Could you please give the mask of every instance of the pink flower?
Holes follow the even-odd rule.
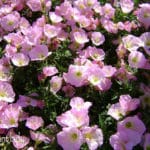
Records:
[[[71,97],[75,94],[75,88],[72,86],[68,84],[69,85],[64,86],[62,89],[62,91],[64,91],[66,96]]]
[[[140,38],[144,43],[144,49],[147,54],[150,55],[150,32],[147,32],[143,33],[140,37]]]
[[[57,117],[56,122],[57,120],[57,123],[63,127],[77,127],[88,126],[89,124],[89,118],[87,110],[79,110],[81,111],[77,110],[72,110],[74,109],[70,110],[64,113]]]
[[[41,143],[39,142],[50,143],[51,141],[51,139],[49,137],[44,134],[43,133],[30,131],[30,133],[31,139],[35,141]]]
[[[136,109],[137,109],[138,105],[139,107],[140,101],[141,100],[134,98],[133,100],[130,95],[121,95],[119,101],[120,104],[122,109],[126,112],[132,111]]]
[[[150,133],[146,133],[144,136],[144,150],[149,150],[150,148]]]
[[[85,83],[85,79],[86,81],[87,74],[86,70],[87,70],[85,66],[70,65],[69,68],[68,73],[64,73],[63,76],[64,79],[66,83],[71,83],[69,84],[73,85],[77,87],[80,87],[84,85]]]
[[[48,24],[47,23],[44,27],[44,32],[45,36],[49,38],[50,39],[55,37],[60,33],[61,29],[60,27],[55,26]]]
[[[123,12],[124,13],[130,13],[134,8],[134,4],[133,0],[120,0],[120,5]]]
[[[109,142],[110,140],[110,143],[114,150],[124,150],[124,149],[128,150],[132,150],[133,148],[133,146],[137,145],[141,140],[141,139],[138,133],[134,132],[130,131],[132,132],[125,131],[123,130],[121,131],[120,131],[110,137]]]
[[[117,71],[116,68],[109,65],[105,66],[107,65],[103,66],[102,71],[105,77],[112,77],[116,72]]]
[[[108,110],[107,114],[114,118],[114,119],[118,120],[122,118],[124,115],[125,117],[125,113],[120,104],[121,103],[114,103],[116,104],[112,104]]]
[[[134,51],[130,53],[128,57],[128,61],[130,66],[134,68],[144,68],[145,65],[147,61],[144,55],[142,55],[144,54],[138,51]]]
[[[58,15],[54,12],[50,12],[49,15],[50,18],[53,23],[59,23],[64,19],[62,17]]]
[[[102,14],[100,15],[104,15],[104,17],[108,19],[113,18],[115,13],[115,9],[110,5],[112,4],[106,3],[102,8]]]
[[[12,77],[11,75],[10,68],[0,64],[0,81],[10,81]]]
[[[31,61],[34,61],[43,60],[51,54],[48,50],[48,47],[45,45],[36,45],[29,53],[30,59],[31,57]]]
[[[130,52],[135,51],[140,47],[143,47],[144,45],[143,41],[139,38],[135,36],[131,35],[128,35],[122,38],[123,45],[126,49],[130,51]]]
[[[45,76],[46,77],[56,75],[54,74],[58,73],[58,71],[56,67],[52,66],[45,66],[47,67],[43,67],[43,73]]]
[[[137,17],[138,19],[145,27],[147,30],[150,26],[150,4],[148,3],[144,3],[139,5],[140,7],[137,12]]]
[[[65,150],[76,150],[80,149],[80,147],[83,143],[83,137],[81,131],[79,129],[75,128],[67,127],[69,128],[63,128],[63,131],[59,132],[57,135],[57,140],[59,145],[61,145],[61,147]]]
[[[0,24],[2,28],[6,31],[10,31],[10,32],[17,28],[19,24],[20,16],[20,14],[19,13],[15,11],[16,12],[11,12],[13,13],[7,14],[7,15],[2,17],[0,21]]]
[[[141,121],[137,116],[132,116],[134,117],[128,117],[126,118],[122,121],[118,122],[118,123],[117,127],[118,131],[131,131],[132,133],[132,131],[136,132],[140,135],[141,135],[145,132],[146,128],[143,122],[142,123],[142,119]]]
[[[88,112],[88,110],[92,105],[92,103],[90,102],[84,102],[84,100],[82,98],[78,97],[73,97],[70,102],[70,106],[73,107],[71,108],[79,111],[82,110],[87,110]]]
[[[34,116],[30,116],[32,117],[27,118],[26,125],[26,127],[30,128],[28,129],[36,130],[42,126],[43,126],[44,122],[42,118],[43,117]]]
[[[12,103],[10,102],[13,102],[15,99],[15,94],[11,85],[12,84],[8,84],[10,83],[0,81],[0,101],[4,101]]]
[[[82,133],[85,140],[88,145],[89,149],[90,150],[95,150],[103,144],[103,135],[102,130],[95,125],[96,126],[90,127],[83,127],[82,129]]]
[[[18,123],[21,112],[21,107],[15,104],[9,104],[3,111],[0,115],[0,128],[7,129],[15,127],[18,127]]]
[[[105,39],[104,35],[103,35],[99,32],[92,32],[91,37],[92,43],[97,46],[102,45],[104,43]]]
[[[61,89],[62,83],[62,77],[57,76],[53,76],[50,81],[50,91],[55,94]]]
[[[13,146],[17,149],[21,149],[25,147],[25,146],[29,144],[29,140],[30,141],[28,137],[24,136],[21,136],[16,134],[11,137],[12,139]]]
[[[86,17],[82,15],[78,15],[80,16],[77,16],[76,20],[79,24],[81,28],[88,28],[86,27],[90,26],[91,23],[90,20]]]
[[[42,7],[41,0],[27,0],[27,4],[26,2],[27,6],[34,12],[43,10],[42,9]]]
[[[29,64],[29,60],[30,61],[28,56],[22,53],[17,53],[13,55],[11,59],[12,62],[15,66],[20,67],[27,66]]]
[[[88,42],[90,40],[87,38],[87,34],[84,32],[74,32],[73,34],[75,42],[77,42],[79,44],[83,44]]]

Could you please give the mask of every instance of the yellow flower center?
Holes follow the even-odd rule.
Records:
[[[75,133],[71,134],[71,139],[74,141],[76,141],[78,137],[79,136]]]
[[[132,126],[133,126],[131,122],[128,122],[125,124],[126,128],[132,128]]]

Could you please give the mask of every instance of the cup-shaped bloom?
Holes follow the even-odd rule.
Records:
[[[128,117],[123,120],[119,122],[118,123],[117,127],[118,131],[132,131],[136,132],[140,135],[141,135],[145,132],[146,128],[143,122],[142,123],[142,119],[141,121],[137,116],[132,116],[134,117]]]
[[[50,12],[49,14],[50,20],[51,18],[52,23],[59,23],[64,19],[62,17],[58,15],[54,12]]]
[[[85,100],[80,97],[73,97],[70,101],[70,106],[73,108],[71,109],[80,110],[78,111],[83,110],[88,110],[92,105],[92,103],[90,102],[85,102],[83,101]]]
[[[88,126],[89,124],[89,120],[88,111],[86,110],[80,110],[80,111],[78,110],[72,109],[64,113],[57,117],[57,123],[63,127],[77,127]]]
[[[61,30],[61,28],[59,27],[57,27],[53,25],[46,24],[44,27],[44,32],[45,36],[49,38],[49,39],[53,38],[57,36]]]
[[[26,126],[26,127],[30,128],[28,129],[36,130],[42,126],[43,126],[44,122],[42,118],[43,117],[36,116],[32,116],[28,118],[27,117]]]
[[[144,3],[139,5],[140,7],[140,8],[137,12],[137,17],[138,19],[145,27],[147,30],[150,26],[150,4],[148,3]]]
[[[89,150],[95,150],[103,144],[103,135],[102,130],[95,125],[96,126],[88,127],[83,127],[82,129],[82,133],[85,140],[89,148]]]
[[[21,107],[15,104],[9,104],[3,111],[0,115],[0,128],[7,129],[14,127],[18,127],[18,122],[20,118],[21,111],[22,111]]]
[[[44,67],[43,68],[43,73],[45,77],[52,76],[56,74],[57,72],[58,74],[58,71],[56,67],[52,66],[46,66]]]
[[[11,75],[10,68],[0,64],[0,81],[10,81],[10,80],[12,76]]]
[[[135,36],[131,35],[128,35],[124,37],[123,36],[122,40],[124,48],[125,48],[130,51],[130,52],[135,51],[140,47],[143,47],[144,46],[144,42],[139,38]]]
[[[137,68],[144,68],[146,64],[147,61],[143,53],[138,51],[134,51],[130,53],[128,57],[128,60],[130,67]]]
[[[45,45],[36,45],[29,53],[30,59],[31,57],[31,61],[34,61],[43,60],[51,54],[50,52],[49,54],[48,47]]]
[[[14,101],[15,95],[15,94],[11,85],[12,84],[8,84],[10,83],[0,81],[0,101],[3,101],[10,102],[10,103]]]
[[[29,57],[26,55],[22,53],[17,53],[13,55],[11,59],[12,62],[15,66],[20,67],[27,66],[29,63]]]
[[[21,149],[25,147],[25,146],[29,144],[29,140],[30,141],[28,137],[24,136],[20,136],[20,135],[15,134],[10,138],[12,138],[12,142],[14,147],[17,149]]]
[[[133,0],[120,0],[120,5],[123,13],[130,13],[134,8],[134,4]]]
[[[97,46],[102,45],[104,43],[105,39],[104,35],[99,32],[92,32],[91,37],[92,43]]]
[[[39,0],[28,0],[27,2],[27,6],[34,12],[43,10],[42,9],[42,3],[41,2],[43,1]]]
[[[53,76],[50,81],[50,91],[55,94],[61,89],[62,85],[62,77],[57,76]]]
[[[77,42],[79,44],[84,44],[88,42],[89,40],[86,33],[81,31],[82,32],[74,32],[73,34],[75,42]]]
[[[132,111],[138,108],[139,104],[140,104],[140,100],[135,98],[133,100],[132,97],[129,95],[121,95],[119,99],[119,103],[120,103],[122,109],[126,112]]]
[[[118,120],[122,118],[124,115],[125,117],[125,110],[124,112],[119,103],[114,103],[116,104],[112,104],[109,109],[107,113],[107,114],[111,116],[115,119]]]
[[[138,144],[139,142],[140,144],[141,138],[137,132],[131,131],[132,132],[124,131],[121,131],[117,132],[118,133],[112,135],[109,140],[111,145],[112,146],[114,150],[126,150],[124,149],[128,150],[132,150],[134,146]]]
[[[67,127],[69,128],[63,128],[63,130],[57,134],[57,140],[59,145],[65,150],[79,150],[84,141],[83,138],[83,136],[80,130],[77,128]]]
[[[147,54],[150,55],[150,32],[147,32],[143,33],[140,37],[140,38],[144,43],[144,49]]]
[[[85,83],[85,82],[87,75],[87,68],[85,66],[71,65],[69,67],[68,73],[64,73],[63,76],[63,77],[65,81],[66,82],[71,84],[72,85],[77,86],[75,87],[80,87],[84,85]]]

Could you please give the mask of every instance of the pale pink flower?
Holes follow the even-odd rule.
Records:
[[[76,18],[76,20],[79,24],[81,28],[85,28],[89,26],[90,26],[91,22],[90,21],[87,17],[80,15]]]
[[[58,74],[58,71],[56,67],[52,66],[46,66],[44,67],[43,68],[43,73],[45,77],[47,77],[55,75],[57,72]]]
[[[130,13],[134,8],[134,4],[133,0],[120,0],[120,5],[123,13]]]
[[[51,141],[51,139],[49,137],[44,134],[43,133],[30,131],[30,133],[31,139],[35,141],[41,143],[39,142],[50,143]]]
[[[61,28],[53,25],[47,24],[44,26],[44,33],[46,37],[50,38],[50,39],[55,37],[60,33],[61,29]]]
[[[74,32],[73,34],[75,42],[77,42],[79,44],[83,44],[88,42],[89,40],[86,33],[84,32]]]
[[[57,76],[53,76],[50,81],[50,91],[55,94],[61,89],[62,85],[62,77]]]
[[[147,30],[150,26],[150,4],[148,3],[144,3],[139,5],[140,7],[137,11],[137,17],[138,19],[145,27]]]
[[[85,5],[88,7],[92,8],[97,4],[97,0],[84,0]]]
[[[146,133],[144,136],[144,150],[149,150],[150,148],[150,133]]]
[[[49,16],[53,24],[54,23],[59,23],[64,19],[62,17],[58,15],[54,12],[49,12]]]
[[[134,146],[138,144],[141,140],[141,139],[138,133],[136,132],[132,132],[132,131],[130,132],[122,130],[122,131],[117,132],[117,133],[112,135],[109,140],[111,145],[112,146],[114,150],[124,150],[124,149],[128,150],[132,150]]]
[[[10,70],[11,72],[10,68],[0,64],[0,81],[10,81],[12,77],[11,74]]]
[[[115,10],[110,3],[106,3],[102,8],[102,13],[101,16],[102,14],[105,18],[109,19],[114,17],[115,11]]]
[[[102,45],[104,43],[105,39],[104,35],[99,32],[92,32],[91,37],[92,43],[97,46]]]
[[[140,38],[144,43],[144,49],[147,54],[150,55],[150,32],[147,32],[143,33],[140,37]]]
[[[42,3],[41,2],[43,1],[39,0],[27,0],[27,4],[26,2],[27,6],[34,12],[43,10],[42,9]]]
[[[115,67],[113,67],[110,65],[105,65],[104,67],[103,65],[102,71],[105,77],[112,77],[116,72],[117,71]]]
[[[96,126],[88,127],[83,127],[82,129],[82,133],[85,140],[89,148],[89,150],[95,150],[103,144],[103,135],[102,130],[95,125]]]
[[[14,127],[18,127],[18,123],[20,116],[22,110],[21,107],[15,104],[9,104],[3,111],[0,115],[0,128],[7,129]]]
[[[7,44],[4,50],[5,52],[5,56],[8,58],[10,58],[17,52],[17,48],[16,47],[9,44]]]
[[[144,68],[145,65],[147,61],[143,53],[142,53],[138,51],[134,51],[130,53],[128,57],[128,60],[130,67],[137,68]]]
[[[17,149],[21,149],[25,147],[25,146],[29,144],[29,140],[30,141],[28,137],[24,136],[21,136],[16,134],[11,137],[12,139],[13,146]]]
[[[84,141],[83,142],[83,137],[81,132],[80,130],[76,128],[69,127],[67,128],[63,128],[63,131],[59,132],[57,135],[57,140],[59,145],[61,145],[61,147],[65,150],[76,150],[80,149],[81,144],[82,145]]]
[[[132,97],[129,95],[121,95],[119,99],[119,104],[120,102],[121,107],[126,113],[130,111],[132,111],[138,108],[139,104],[140,104],[140,100],[135,98],[133,100]]]
[[[114,118],[114,119],[118,120],[122,118],[124,115],[125,117],[125,111],[123,111],[123,109],[121,107],[120,103],[114,103],[116,104],[112,104],[108,110],[107,114]]]
[[[32,116],[28,118],[27,117],[26,126],[26,127],[30,128],[28,129],[36,130],[42,126],[43,126],[44,122],[42,118],[43,117],[36,116]]]
[[[12,103],[10,102],[13,102],[15,99],[15,94],[11,85],[12,84],[8,84],[10,83],[0,81],[0,101],[4,101]]]
[[[70,110],[64,113],[57,117],[56,122],[57,120],[57,123],[63,127],[77,127],[88,126],[89,124],[89,118],[87,110],[79,110],[81,111],[73,110],[74,109]]]
[[[15,66],[20,67],[27,66],[29,64],[29,60],[30,61],[28,56],[22,53],[17,53],[13,55],[11,59],[12,62]]]
[[[92,103],[90,102],[85,102],[83,101],[85,100],[80,97],[73,97],[70,101],[70,107],[71,105],[72,109],[79,110],[79,111],[82,110],[87,110],[88,112],[88,110],[92,105]]]
[[[132,117],[128,117],[123,120],[119,122],[118,123],[117,127],[118,131],[131,131],[132,133],[132,131],[136,132],[140,135],[141,135],[145,132],[146,128],[143,122],[142,123],[142,119],[141,121],[136,115]]]
[[[144,45],[143,41],[139,38],[133,35],[128,35],[122,38],[123,45],[126,49],[130,51],[130,52],[135,51],[140,47],[143,47]]]
[[[30,59],[31,57],[31,61],[34,61],[43,60],[51,54],[48,50],[48,47],[45,45],[36,45],[29,53]]]
[[[25,41],[24,42],[32,46],[33,46],[37,45],[41,43],[42,35],[43,37],[42,32],[42,28],[41,28],[37,26],[33,26],[29,27],[26,31],[25,29],[24,35],[25,33]]]
[[[70,65],[69,68],[68,73],[64,73],[63,76],[64,79],[66,83],[71,83],[69,84],[73,85],[77,87],[80,87],[84,85],[85,83],[86,78],[87,76],[87,72],[86,72],[87,70],[85,66]]]
[[[62,91],[64,91],[66,96],[71,97],[75,94],[75,88],[72,86],[68,84],[69,85],[63,86]]]
[[[0,112],[2,112],[5,108],[6,107],[8,106],[8,103],[4,101],[0,101]]]
[[[2,28],[6,31],[10,31],[10,32],[17,28],[19,24],[20,16],[21,15],[17,12],[15,11],[11,13],[6,15],[7,16],[3,16],[0,21],[0,24]]]

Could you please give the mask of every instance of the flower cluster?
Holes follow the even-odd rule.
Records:
[[[45,149],[52,149],[77,150],[88,147],[91,150],[95,150],[101,147],[105,149],[124,150],[130,150],[142,146],[144,150],[150,150],[150,131],[149,127],[150,121],[148,117],[150,102],[149,72],[150,68],[150,62],[149,58],[150,54],[150,3],[141,1],[137,2],[132,0],[116,0],[112,1],[96,0],[21,0],[0,0],[0,136],[10,137],[11,143],[5,141],[2,145],[4,149],[8,149],[12,146],[17,149],[37,150],[39,146]],[[115,122],[117,122],[117,131],[114,135],[115,129]],[[71,109],[67,110],[69,104]]]

